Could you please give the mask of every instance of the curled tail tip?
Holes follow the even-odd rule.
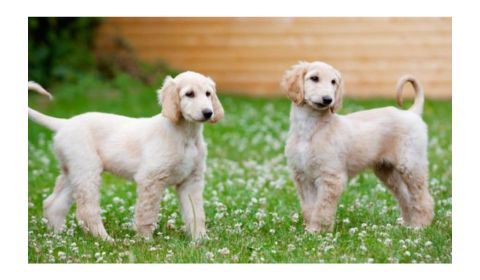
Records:
[[[421,115],[423,110],[424,96],[423,89],[421,85],[417,79],[412,75],[411,74],[408,74],[401,76],[397,83],[396,92],[397,102],[400,107],[401,107],[403,103],[402,96],[403,88],[405,84],[405,83],[410,82],[414,88],[415,94],[414,104],[412,106],[409,110]]]
[[[28,84],[28,90],[32,90],[37,92],[47,97],[51,100],[53,100],[53,96],[39,84],[33,81],[29,81]]]

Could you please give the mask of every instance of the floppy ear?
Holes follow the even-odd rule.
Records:
[[[222,119],[224,115],[224,110],[222,104],[221,104],[217,95],[214,81],[210,78],[208,78],[208,79],[211,84],[213,88],[213,92],[211,94],[211,99],[213,110],[213,114],[214,112],[213,118],[208,122],[212,123],[215,123]]]
[[[341,73],[337,70],[335,70],[336,72],[337,77],[338,81],[338,85],[336,90],[335,93],[335,101],[333,106],[331,107],[330,108],[332,113],[334,113],[338,111],[341,108],[343,100],[344,88],[344,84],[343,79]]]
[[[300,62],[292,67],[290,70],[286,71],[283,77],[281,84],[282,88],[287,92],[287,95],[291,101],[298,105],[302,104],[304,101],[304,94],[303,79],[307,69],[307,62]]]
[[[167,76],[161,89],[157,91],[159,100],[162,106],[162,115],[167,118],[171,120],[173,123],[177,123],[182,117],[180,109],[180,100],[175,82],[171,76]]]

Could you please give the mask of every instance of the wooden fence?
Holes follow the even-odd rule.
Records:
[[[384,96],[393,98],[395,84],[400,75],[410,73],[418,77],[423,84],[428,97],[439,98],[451,98],[451,35],[452,29],[451,18],[106,18],[98,29],[96,40],[96,48],[105,51],[113,48],[114,38],[125,40],[134,50],[139,57],[148,61],[162,60],[178,70],[194,70],[210,76],[216,81],[219,90],[244,94],[269,96],[282,94],[279,83],[284,71],[292,65],[301,60],[311,61],[320,60],[331,64],[342,72],[346,83],[347,95],[358,97]]]

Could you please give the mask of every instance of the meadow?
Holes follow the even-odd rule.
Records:
[[[109,174],[104,174],[101,192],[102,217],[107,230],[116,242],[108,243],[84,233],[77,223],[73,206],[67,218],[66,230],[58,235],[48,229],[42,215],[42,202],[52,191],[58,171],[57,163],[52,152],[52,133],[29,120],[28,165],[28,263],[452,263],[452,101],[426,100],[424,118],[429,128],[430,189],[435,201],[435,218],[431,226],[422,230],[407,228],[399,224],[399,209],[393,197],[371,172],[363,173],[350,181],[339,202],[335,227],[333,233],[309,234],[304,231],[299,201],[286,164],[284,149],[289,123],[290,102],[285,98],[251,98],[235,96],[218,92],[226,113],[224,119],[216,125],[205,124],[204,134],[208,147],[205,199],[206,221],[209,239],[201,242],[194,242],[184,234],[177,199],[173,188],[168,188],[162,200],[158,224],[153,240],[148,242],[136,237],[132,225],[136,193],[135,184]],[[87,75],[75,84],[57,84],[49,89],[56,98],[51,102],[33,93],[29,97],[29,106],[53,116],[66,117],[89,111],[109,112],[134,117],[147,117],[160,113],[155,91],[161,84],[162,76],[152,87],[125,75],[119,75],[108,82],[94,75]],[[341,114],[382,106],[395,106],[394,99],[356,100],[346,96]]]

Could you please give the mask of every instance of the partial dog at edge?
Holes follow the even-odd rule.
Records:
[[[56,231],[62,231],[65,223],[65,217],[71,205],[75,201],[77,205],[76,216],[83,228],[94,235],[109,241],[113,240],[107,233],[102,222],[99,200],[99,190],[101,183],[101,174],[104,170],[137,182],[137,200],[135,210],[135,228],[138,234],[146,238],[151,238],[156,225],[162,194],[167,186],[172,185],[176,187],[187,232],[195,239],[203,238],[206,234],[203,198],[205,163],[207,152],[203,136],[203,122],[217,123],[225,114],[216,93],[214,80],[194,72],[184,72],[173,78],[167,77],[158,93],[158,97],[162,105],[162,113],[150,118],[132,118],[112,114],[92,112],[83,114],[67,119],[56,118],[42,114],[29,107],[29,119],[54,131],[54,152],[60,163],[61,173],[57,178],[53,193],[44,200],[44,215],[49,225]],[[39,85],[29,81],[29,89],[51,98],[50,94]]]
[[[413,76],[405,76],[399,79],[397,86],[397,101],[400,106],[402,102],[401,95],[404,83],[411,82],[416,92],[414,104],[409,110],[403,110],[392,107],[380,108],[357,112],[343,116],[335,113],[341,107],[343,91],[343,80],[339,71],[324,62],[300,62],[285,73],[281,84],[293,103],[291,108],[289,133],[285,151],[300,200],[307,232],[332,231],[334,226],[337,203],[349,179],[369,167],[395,196],[399,203],[404,224],[414,227],[428,226],[432,222],[434,203],[428,191],[427,127],[421,118],[424,100],[424,93],[418,81]]]

